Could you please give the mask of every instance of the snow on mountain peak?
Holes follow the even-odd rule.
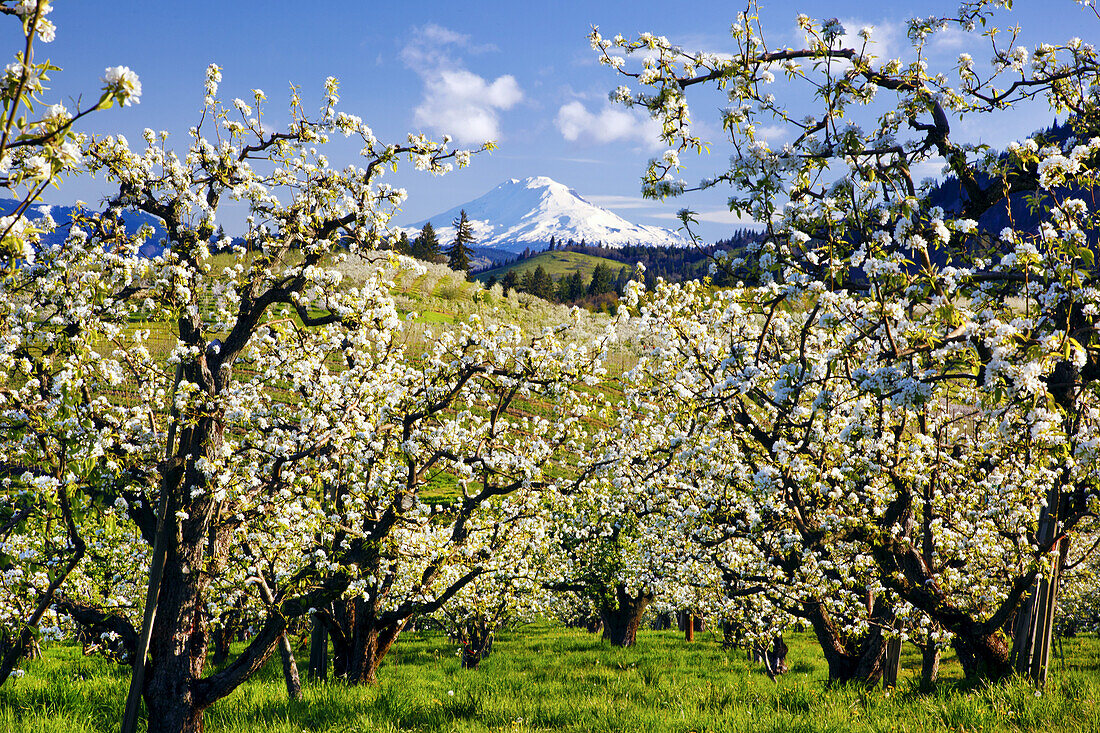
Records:
[[[429,220],[444,243],[455,234],[451,223],[465,210],[477,238],[476,245],[518,252],[530,247],[537,250],[545,247],[552,237],[558,241],[573,240],[613,247],[638,244],[683,246],[687,244],[681,236],[665,228],[634,224],[611,212],[587,201],[572,189],[544,175],[520,179],[509,179],[481,197],[431,217],[416,224],[417,229]]]

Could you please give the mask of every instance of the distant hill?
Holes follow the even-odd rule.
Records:
[[[162,241],[166,235],[162,221],[158,218],[142,212],[126,211],[121,215],[128,233],[134,234],[145,224],[152,226],[156,233],[143,244],[139,252],[142,256],[153,257],[163,253],[164,247]],[[67,237],[75,209],[71,206],[42,204],[33,204],[24,215],[32,219],[40,217],[43,211],[47,211],[59,227],[54,233],[43,237],[47,243],[54,244],[63,242]],[[9,215],[17,209],[21,202],[14,199],[0,198],[0,215]]]
[[[404,229],[411,238],[427,222],[431,222],[443,244],[449,242],[454,234],[452,223],[465,209],[479,246],[518,253],[526,249],[543,250],[552,242],[579,242],[613,248],[634,245],[669,246],[686,246],[687,242],[678,234],[662,227],[634,224],[612,212],[588,202],[574,190],[552,179],[540,176],[523,179],[510,179],[480,197],[431,217]]]
[[[1014,193],[1008,200],[1002,200],[983,213],[977,222],[979,231],[995,236],[1006,227],[1029,233],[1037,233],[1041,221],[1046,220],[1048,211],[1037,211],[1029,202],[1032,191]],[[948,175],[930,191],[929,201],[932,205],[941,207],[949,215],[958,215],[969,198],[955,175]],[[1072,119],[1060,124],[1056,119],[1052,126],[1034,133],[1030,136],[1041,146],[1056,146],[1062,148],[1067,156],[1077,142]],[[1071,196],[1079,197],[1095,204],[1094,194],[1077,188],[1059,188],[1054,191],[1059,199]],[[990,185],[990,178],[980,172],[977,177],[979,185],[984,188]],[[1095,230],[1089,230],[1085,232],[1094,248],[1099,244]],[[1006,153],[1001,153],[999,157],[1004,158]]]
[[[617,276],[620,269],[626,267],[628,272],[633,271],[634,267],[615,260],[570,251],[545,251],[528,258],[479,273],[470,278],[484,283],[493,278],[500,280],[508,271],[514,271],[520,278],[527,270],[534,270],[541,265],[554,281],[579,271],[587,282],[598,264],[602,264],[607,267]]]

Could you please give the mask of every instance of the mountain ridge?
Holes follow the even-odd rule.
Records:
[[[405,230],[412,236],[427,223],[431,222],[442,242],[448,242],[454,235],[452,221],[465,209],[477,240],[476,245],[517,253],[527,249],[545,249],[551,240],[599,243],[606,247],[620,247],[630,245],[687,246],[687,242],[678,234],[662,227],[635,224],[612,212],[589,202],[574,189],[545,176],[536,176],[521,179],[511,178],[479,197],[418,222]]]

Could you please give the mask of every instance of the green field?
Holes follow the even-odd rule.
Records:
[[[790,637],[789,673],[773,684],[740,650],[723,650],[715,633],[703,632],[689,645],[676,631],[641,631],[637,648],[616,649],[583,631],[542,623],[501,635],[493,655],[476,671],[461,670],[455,646],[435,631],[403,635],[386,660],[374,687],[347,687],[337,682],[303,684],[304,699],[288,702],[276,659],[255,678],[206,712],[208,733],[277,733],[377,731],[803,731],[1100,731],[1100,639],[1084,636],[1065,640],[1066,661],[1054,660],[1047,690],[1041,695],[1021,681],[970,688],[960,681],[958,664],[947,654],[938,690],[926,695],[915,691],[919,653],[910,646],[903,657],[903,673],[896,690],[827,687],[825,665],[809,634]],[[97,657],[82,657],[78,646],[49,647],[43,657],[26,664],[27,674],[0,687],[0,732],[41,733],[117,731],[129,670]],[[304,664],[306,649],[299,647],[298,657]]]
[[[576,272],[580,272],[587,282],[596,266],[602,264],[610,269],[613,277],[617,277],[621,268],[627,267],[629,272],[632,268],[628,265],[611,259],[567,251],[546,251],[525,260],[478,273],[473,279],[485,282],[491,277],[501,278],[509,271],[514,271],[520,279],[527,270],[534,271],[540,264],[555,281],[564,276],[569,276]]]

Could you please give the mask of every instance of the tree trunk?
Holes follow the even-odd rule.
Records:
[[[931,691],[938,679],[939,665],[941,656],[939,647],[930,640],[922,650],[922,660],[920,689],[923,691]]]
[[[466,669],[477,669],[481,661],[491,653],[493,637],[493,631],[484,624],[468,624],[464,632],[465,637],[462,652],[462,667]]]
[[[374,684],[377,680],[377,671],[381,665],[383,659],[400,633],[403,624],[398,623],[384,626],[374,625],[366,625],[357,632],[352,651],[351,668],[345,681],[352,684]]]
[[[288,636],[285,632],[280,638],[279,645],[280,654],[283,672],[289,699],[294,700],[300,700],[302,696],[300,680],[296,663]]]
[[[221,667],[227,662],[230,654],[231,648],[232,631],[223,626],[219,626],[213,633],[213,652],[211,660],[214,667]]]
[[[332,633],[334,652],[334,672],[350,684],[374,684],[377,680],[376,674],[384,657],[403,629],[407,619],[385,622],[379,618],[377,607],[361,598],[336,603],[333,616],[337,629]]]
[[[630,596],[622,585],[616,589],[616,605],[607,604],[600,609],[600,615],[603,626],[602,638],[608,640],[613,646],[632,647],[636,642],[636,634],[646,609],[653,599],[653,595],[642,590],[635,596]]]
[[[202,568],[203,556],[202,543],[181,543],[169,549],[150,642],[150,663],[143,690],[149,720],[148,733],[203,733],[203,709],[195,704],[191,683],[201,677],[206,657],[207,639],[201,596],[205,586],[204,573],[191,571]]]
[[[241,613],[245,600],[242,596],[233,607],[222,613],[213,632],[213,647],[212,664],[216,667],[221,667],[228,661],[231,650],[231,644],[234,638],[242,629],[242,618]]]
[[[974,633],[961,633],[956,630],[952,643],[966,679],[977,679],[998,680],[1010,674],[1012,670],[1010,646],[998,632],[986,634]]]
[[[741,645],[743,638],[743,631],[738,624],[728,620],[721,621],[721,627],[723,636],[722,643],[722,647],[727,650],[734,649]]]
[[[887,621],[885,610],[880,601],[875,603],[873,617],[879,617],[866,635],[856,638],[848,637],[838,628],[820,602],[805,603],[806,616],[811,624],[829,667],[829,682],[833,684],[857,683],[872,686],[878,683],[883,673],[886,654],[886,642],[879,625]]]
[[[355,600],[340,600],[333,603],[332,622],[328,630],[332,643],[332,660],[334,677],[347,680],[351,667],[352,648],[351,641],[355,628],[356,604]]]
[[[700,632],[704,630],[704,622],[703,617],[698,615],[691,611],[681,611],[676,613],[676,622],[679,629],[684,632],[686,641],[694,641],[694,632]]]
[[[763,664],[767,675],[773,680],[788,671],[786,659],[789,649],[781,633],[775,637],[770,646],[766,647],[760,644],[754,645],[753,649],[755,660]]]

